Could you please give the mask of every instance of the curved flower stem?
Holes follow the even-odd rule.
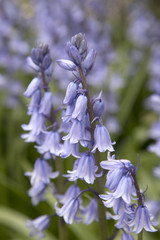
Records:
[[[138,201],[138,206],[141,206],[143,204],[142,195],[140,191],[140,189],[137,181],[136,176],[134,172],[131,172],[134,182],[135,190],[136,188],[136,193],[138,198],[137,203]],[[140,240],[143,240],[143,230],[138,234],[138,238],[136,239]]]
[[[105,213],[106,211],[104,206],[101,200],[99,198],[98,200],[98,207],[99,225],[99,235],[101,240],[107,240],[108,238],[108,233],[106,217]],[[86,89],[87,91],[87,104],[89,112],[89,116],[91,127],[91,137],[93,142],[94,142],[94,138],[95,122],[93,121],[94,117],[93,107],[91,102],[88,88],[85,77],[83,73],[82,67],[79,67],[79,72],[82,83],[83,89]],[[104,182],[105,180],[103,175],[101,178],[97,178],[95,182],[95,189],[98,194],[103,193],[104,189]],[[96,163],[99,169],[100,167],[100,155],[99,151],[96,151],[96,152],[94,155]]]

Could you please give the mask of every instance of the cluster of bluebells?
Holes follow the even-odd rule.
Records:
[[[64,174],[64,178],[68,180],[70,184],[67,190],[64,194],[59,194],[58,189],[54,192],[57,199],[55,206],[55,215],[62,217],[67,224],[77,223],[83,221],[86,225],[94,221],[99,221],[98,205],[98,201],[103,202],[106,208],[113,208],[115,215],[106,210],[106,220],[111,218],[118,220],[114,227],[123,230],[121,240],[133,239],[131,232],[138,234],[144,229],[151,232],[157,231],[153,226],[156,225],[152,218],[147,207],[144,202],[144,195],[140,190],[136,178],[136,169],[129,160],[117,160],[109,153],[114,152],[114,146],[115,142],[112,142],[108,129],[103,125],[102,116],[104,109],[104,102],[102,98],[102,92],[91,99],[89,91],[88,83],[86,79],[94,64],[97,52],[93,49],[88,50],[88,45],[84,34],[80,33],[72,37],[66,46],[67,55],[69,59],[58,59],[57,62],[60,67],[73,74],[74,80],[68,84],[63,102],[64,107],[61,114],[61,121],[58,125],[56,114],[58,110],[55,110],[53,104],[53,97],[48,85],[50,82],[52,74],[52,63],[48,46],[40,44],[37,48],[32,49],[31,56],[27,60],[30,66],[37,72],[37,76],[30,83],[24,94],[27,97],[32,99],[28,107],[28,113],[31,117],[29,124],[22,124],[22,129],[29,132],[22,135],[26,142],[36,142],[36,148],[41,156],[36,160],[33,172],[26,172],[25,175],[30,177],[30,181],[31,187],[28,193],[32,200],[33,205],[37,205],[41,201],[45,200],[45,195],[48,187],[52,185],[51,179],[58,177],[58,174]],[[31,236],[37,234],[39,238],[43,237],[43,231],[48,227],[51,215],[44,215],[32,221],[28,220],[27,225],[31,230]],[[67,173],[63,173],[53,172],[54,159],[68,158],[71,155],[76,158],[72,170],[67,170]],[[94,183],[104,176],[107,172],[107,180],[105,186],[108,190],[106,195],[94,188]],[[108,151],[108,161],[100,161],[100,153]],[[89,203],[87,206],[83,207],[84,194],[89,191],[88,199]],[[84,182],[87,189],[81,190],[77,183],[79,179]],[[138,205],[132,201],[138,198]],[[46,125],[50,122],[49,126]]]
[[[97,63],[90,73],[87,78],[88,83],[94,87],[105,89],[106,94],[103,100],[105,101],[104,118],[106,115],[106,125],[110,132],[118,133],[120,130],[120,125],[116,117],[116,114],[119,110],[119,99],[118,90],[124,86],[124,81],[118,72],[110,73],[109,68],[110,65],[116,62],[118,57],[111,40],[112,26],[106,17],[106,12],[109,11],[105,0],[101,0],[99,4],[96,0],[90,1],[66,0],[61,0],[59,3],[55,0],[42,1],[32,0],[34,11],[33,19],[32,20],[37,33],[37,38],[43,42],[47,42],[50,46],[51,54],[54,60],[65,54],[62,50],[66,43],[65,41],[78,32],[83,32],[87,33],[87,38],[92,48],[98,49],[97,59]],[[54,62],[54,78],[58,79],[58,87],[64,90],[70,81],[71,77],[71,73],[62,71]],[[103,50],[107,48],[107,52]],[[98,82],[94,80],[98,78]]]

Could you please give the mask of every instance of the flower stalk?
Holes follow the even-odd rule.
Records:
[[[108,238],[108,234],[107,223],[105,213],[105,208],[101,200],[99,198],[98,201],[98,207],[99,225],[99,233],[101,240],[107,240]],[[87,103],[89,112],[89,116],[91,127],[91,136],[93,142],[94,140],[94,134],[95,126],[95,122],[93,121],[94,117],[93,107],[91,102],[88,88],[85,77],[83,73],[82,67],[79,67],[79,72],[82,83],[83,89],[87,90]],[[104,183],[105,181],[104,176],[100,178],[98,178],[96,179],[95,184],[95,191],[100,194],[101,193],[103,193],[104,189]],[[97,166],[100,167],[100,154],[98,150],[97,149],[94,155],[96,163]]]

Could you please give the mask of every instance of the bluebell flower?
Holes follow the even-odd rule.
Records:
[[[77,93],[78,85],[76,82],[70,82],[68,86],[67,87],[65,98],[64,97],[63,104],[65,104],[70,105],[75,97],[76,97]]]
[[[45,199],[46,191],[48,186],[49,185],[41,181],[38,182],[29,189],[28,194],[31,198],[31,201],[34,206],[36,206],[40,201],[44,201]]]
[[[65,140],[63,145],[61,149],[60,157],[65,158],[69,157],[71,155],[77,158],[79,158],[81,154],[79,151],[79,143],[72,144],[71,145],[70,140]]]
[[[43,215],[33,220],[27,220],[26,224],[27,228],[30,228],[31,229],[30,234],[31,238],[32,237],[36,235],[37,235],[38,239],[40,239],[46,236],[44,234],[43,232],[45,229],[49,227],[50,221],[50,217],[47,215]]]
[[[39,111],[40,114],[43,114],[47,116],[50,116],[52,107],[53,105],[53,96],[51,92],[45,92],[42,99],[41,99]]]
[[[95,160],[93,155],[89,153],[83,153],[80,159],[77,160],[76,167],[73,171],[66,171],[70,174],[68,174],[69,180],[74,181],[79,178],[84,180],[85,181],[89,184],[93,184],[96,177],[96,172],[98,169],[98,168],[95,164]],[[66,174],[65,176],[67,176]]]
[[[72,125],[73,124],[69,121],[64,121],[62,120],[60,124],[59,131],[59,132],[68,133]],[[66,110],[63,110],[61,113],[61,119],[65,116]]]
[[[136,234],[140,233],[143,229],[143,227],[146,231],[153,232],[157,231],[153,226],[157,225],[157,223],[153,222],[151,218],[150,214],[146,206],[142,205],[140,206],[138,206],[136,210],[135,214],[133,218],[128,224],[130,227],[133,227],[133,232],[137,233]]]
[[[29,98],[33,95],[35,91],[39,89],[41,84],[41,80],[40,79],[36,77],[36,78],[33,79],[28,86],[25,92],[24,91],[24,96],[28,98]]]
[[[41,99],[41,90],[39,89],[37,90],[36,90],[32,96],[31,100],[28,106],[28,110],[27,114],[30,115],[32,115],[34,111],[36,111],[39,107],[39,106]]]
[[[55,207],[56,213],[59,217],[63,217],[65,222],[68,224],[72,224],[74,222],[80,222],[81,220],[81,218],[76,216],[79,209],[79,199],[71,199],[65,203],[60,209],[57,204],[56,202]]]
[[[103,202],[106,207],[109,208],[113,207],[114,213],[118,215],[120,215],[122,211],[123,212],[128,212],[128,203],[127,205],[125,201],[124,203],[124,201],[121,197],[119,198],[114,198],[112,194],[113,193],[108,193],[107,195],[103,194],[100,194],[99,196],[102,200],[103,198]]]
[[[92,152],[93,152],[98,148],[99,151],[101,152],[105,152],[107,150],[111,152],[115,150],[114,149],[112,145],[115,144],[111,142],[110,134],[109,133],[106,127],[100,124],[97,124],[94,133],[94,142],[95,142]]]
[[[130,203],[132,194],[134,194],[134,182],[131,173],[131,171],[135,172],[135,168],[134,167],[130,162],[129,160],[123,160],[125,159],[119,160],[111,159],[110,156],[108,161],[103,161],[100,163],[101,167],[109,171],[107,175],[106,187],[112,192],[112,197],[114,198],[118,198],[122,197],[122,198],[126,203]]]
[[[81,96],[80,94],[78,98],[77,98],[74,110],[72,114],[72,118],[77,119],[80,121],[84,118],[85,113],[87,109],[87,98],[86,96],[81,94]]]
[[[77,143],[81,140],[88,140],[90,139],[86,139],[85,130],[84,122],[82,121],[80,121],[76,119],[75,120],[74,118],[73,123],[69,132],[68,135],[65,136],[61,139],[66,140],[70,140],[70,143],[73,144]]]
[[[32,135],[37,136],[41,133],[39,132],[43,132],[45,129],[45,120],[46,120],[43,114],[38,114],[40,113],[36,110],[35,110],[32,115],[30,121],[28,125],[26,124],[22,124],[21,126],[23,130],[28,131],[32,131]]]
[[[58,177],[59,173],[59,172],[55,171],[57,172],[52,172],[52,168],[48,163],[47,161],[42,159],[38,158],[35,163],[34,165],[34,169],[33,172],[27,172],[26,171],[25,176],[27,176],[31,177],[31,181],[30,181],[32,186],[38,184],[36,183],[42,182],[46,184],[48,184],[50,183],[50,179],[54,179],[54,178]]]
[[[35,135],[33,131],[30,131],[30,132],[22,134],[21,133],[21,138],[26,140],[24,141],[27,142],[36,142],[38,144],[43,144],[45,137],[43,132],[41,132],[37,135]]]
[[[95,198],[93,198],[90,202],[88,206],[86,208],[82,208],[81,213],[84,217],[84,222],[86,225],[90,224],[94,221],[98,222],[99,218],[98,220],[98,206],[97,199]]]
[[[49,131],[51,132],[46,132],[46,136],[44,141],[42,145],[38,146],[35,147],[39,150],[37,151],[42,154],[49,151],[50,153],[56,155],[54,156],[59,156],[60,152],[61,152],[60,135],[57,131]]]
[[[71,120],[73,111],[74,111],[76,100],[77,99],[74,99],[71,104],[67,105],[67,107],[65,113],[62,117],[62,121],[65,123],[69,122]]]
[[[80,193],[81,192],[79,187],[78,187],[76,183],[74,184],[73,184],[69,187],[65,193],[66,194],[60,195],[61,194],[56,195],[58,199],[61,204],[64,204],[71,199],[75,199]]]

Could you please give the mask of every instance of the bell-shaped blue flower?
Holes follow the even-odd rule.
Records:
[[[65,222],[68,224],[72,224],[74,222],[78,222],[82,219],[76,216],[79,209],[79,199],[71,199],[65,203],[60,209],[57,204],[56,202],[55,207],[56,212],[59,217],[63,217]]]
[[[82,208],[81,214],[84,216],[84,222],[86,225],[90,224],[94,221],[98,222],[98,206],[97,199],[95,198],[93,198],[90,202],[88,206],[86,208]]]
[[[75,108],[72,114],[72,118],[77,119],[80,121],[83,119],[87,108],[87,98],[86,96],[81,94],[82,95],[79,95],[78,99],[77,97]]]
[[[111,142],[110,134],[109,133],[106,127],[100,124],[97,124],[94,133],[94,142],[95,142],[92,152],[93,152],[98,148],[99,151],[101,152],[105,152],[107,150],[111,152],[115,150],[114,149],[112,145],[115,144]]]
[[[77,94],[78,84],[74,82],[70,82],[67,88],[65,97],[63,101],[63,105],[64,104],[70,105],[75,97],[76,97]]]
[[[133,232],[137,233],[137,234],[141,232],[143,229],[143,227],[146,231],[151,232],[155,232],[157,231],[153,226],[157,225],[157,223],[152,221],[150,214],[146,206],[142,205],[140,206],[138,206],[136,210],[135,214],[132,220],[128,223],[130,227],[133,227]]]
[[[80,121],[76,119],[75,120],[74,118],[73,123],[69,132],[68,135],[65,136],[61,139],[66,140],[70,140],[70,143],[73,144],[77,143],[81,140],[87,140],[89,139],[86,139],[85,130],[84,122],[82,121]]]
[[[27,220],[26,225],[26,227],[31,229],[30,234],[31,237],[35,236],[36,234],[39,240],[40,239],[44,237],[45,236],[43,232],[45,229],[49,227],[50,221],[50,217],[47,215],[43,215],[33,220]]]
[[[157,225],[157,223],[153,222],[151,218],[150,214],[146,206],[142,205],[140,206],[138,206],[136,210],[135,214],[133,218],[129,223],[129,226],[132,227],[133,227],[133,231],[137,234],[141,232],[143,229],[143,227],[146,231],[153,232],[157,231],[153,226],[153,225]]]
[[[66,171],[69,173],[68,176],[70,181],[74,181],[79,178],[84,180],[85,181],[89,184],[93,184],[96,177],[96,172],[98,169],[98,168],[95,164],[95,160],[93,155],[89,153],[83,153],[80,159],[77,160],[76,164],[76,168],[74,167],[73,171]],[[67,176],[66,174],[65,176]]]
[[[43,114],[47,116],[49,116],[51,112],[51,110],[53,103],[53,96],[51,92],[45,92],[42,99],[40,103],[39,113]]]
[[[31,185],[35,185],[39,182],[44,182],[42,183],[48,184],[50,183],[50,179],[54,179],[54,178],[58,177],[59,173],[60,172],[52,172],[52,168],[48,163],[47,161],[42,159],[38,158],[35,163],[34,165],[34,169],[33,172],[27,172],[26,171],[25,176],[27,176],[31,177]]]
[[[37,151],[42,154],[49,151],[50,153],[56,155],[54,156],[59,156],[60,152],[61,152],[60,135],[57,131],[49,131],[51,132],[46,132],[46,136],[44,141],[42,145],[41,146],[37,146],[35,147],[39,150]]]

